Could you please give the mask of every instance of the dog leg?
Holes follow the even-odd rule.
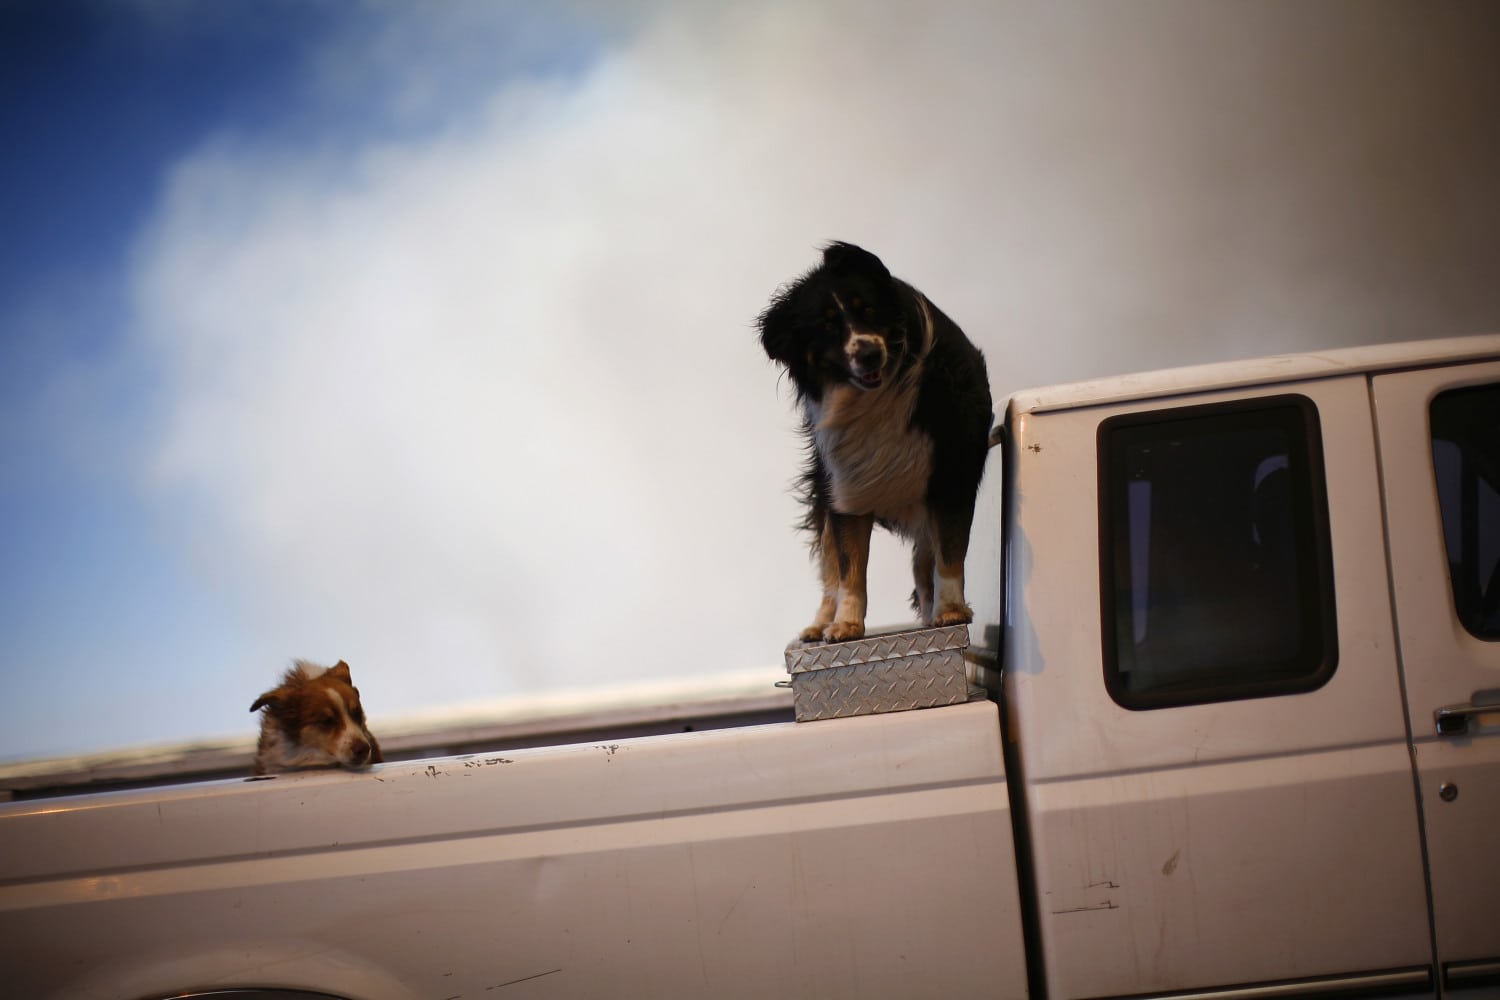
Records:
[[[918,535],[914,542],[912,567],[915,586],[912,597],[912,607],[922,625],[930,626],[933,622],[934,602],[934,577],[936,569],[936,558],[929,533],[923,532]]]
[[[801,641],[822,641],[828,626],[835,620],[839,596],[839,575],[838,549],[827,510],[820,511],[821,523],[813,546],[818,557],[823,593],[821,602],[812,624],[803,630],[800,636]]]
[[[964,596],[964,567],[973,513],[973,501],[957,510],[950,508],[935,510],[931,518],[931,526],[937,541],[935,584],[935,602],[930,625],[937,627],[971,623],[974,615]]]
[[[964,599],[964,568],[962,559],[953,564],[940,561],[937,569],[936,592],[936,609],[930,624],[937,627],[972,623],[973,611]]]
[[[834,620],[824,631],[824,637],[830,641],[843,641],[864,636],[867,599],[866,577],[871,536],[874,520],[873,515],[848,515],[830,512],[827,519],[837,547],[837,568],[839,576],[838,602]]]

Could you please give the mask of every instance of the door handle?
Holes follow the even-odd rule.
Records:
[[[1491,703],[1487,701],[1477,704],[1472,702],[1447,706],[1436,709],[1434,713],[1437,735],[1442,736],[1462,736],[1468,732],[1470,717],[1490,713],[1500,713],[1500,703]]]

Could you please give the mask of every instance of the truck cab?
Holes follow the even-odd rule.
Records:
[[[1355,990],[1461,994],[1495,983],[1500,964],[1500,454],[1500,342],[1479,338],[1217,365],[1017,394],[1010,402],[1005,522],[1009,588],[1003,673],[1009,758],[1033,913],[1033,958],[1050,997],[1316,993]]]

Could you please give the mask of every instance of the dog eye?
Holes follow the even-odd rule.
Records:
[[[863,315],[868,320],[873,321],[875,317],[875,310],[872,308],[865,308]]]
[[[862,304],[862,300],[857,296],[851,300],[851,304],[852,308],[857,309],[861,308]]]

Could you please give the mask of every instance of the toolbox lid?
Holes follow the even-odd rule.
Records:
[[[863,665],[925,654],[964,649],[969,646],[969,625],[955,625],[932,628],[908,626],[868,635],[862,638],[840,642],[794,642],[786,648],[787,673],[794,675],[814,670]]]

